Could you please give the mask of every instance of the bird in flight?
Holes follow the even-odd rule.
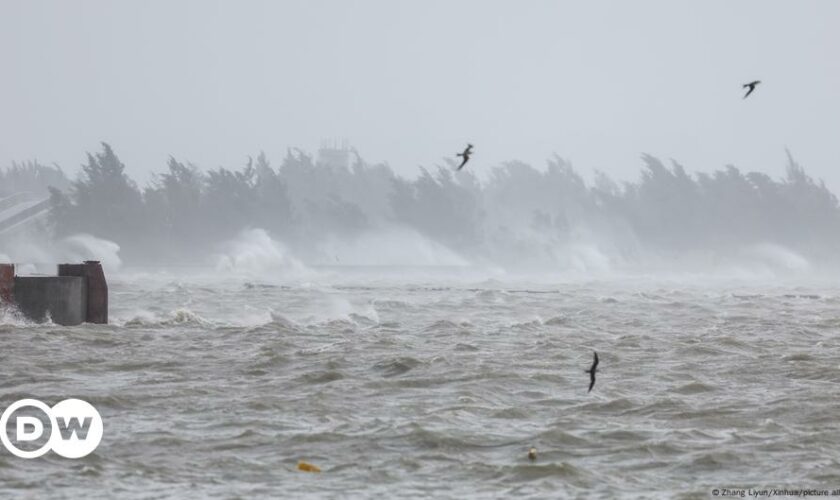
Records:
[[[457,167],[457,171],[461,170],[469,160],[472,152],[473,145],[468,143],[467,147],[463,153],[458,153],[456,156],[464,157],[462,163]]]
[[[596,379],[595,375],[597,367],[599,363],[598,353],[593,351],[594,353],[594,359],[591,368],[586,372],[590,374],[590,383],[588,392],[590,392],[594,386]]]
[[[761,81],[757,80],[752,82],[744,84],[742,88],[749,88],[749,89],[744,96],[743,99],[746,99],[755,89],[757,85],[761,83]]]

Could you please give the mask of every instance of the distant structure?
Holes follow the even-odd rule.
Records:
[[[108,288],[100,262],[96,261],[86,261],[81,264],[59,264],[57,276],[15,276],[15,264],[0,264],[0,303],[14,305],[27,318],[37,322],[44,322],[49,318],[56,324],[71,326],[83,323],[108,324]]]
[[[355,150],[349,146],[347,139],[334,139],[332,140],[326,140],[322,141],[320,149],[318,151],[318,163],[335,168],[345,169],[350,167],[351,163],[351,156],[355,154]]]
[[[50,200],[48,196],[25,192],[19,192],[4,197],[0,197],[0,235],[4,235],[22,228],[35,221],[40,220],[48,213],[50,205]]]

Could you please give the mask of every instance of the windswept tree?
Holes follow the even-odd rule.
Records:
[[[12,162],[10,167],[6,169],[0,169],[0,197],[23,192],[46,195],[50,188],[62,190],[67,189],[70,183],[62,170],[57,165],[46,166],[36,161],[25,161],[21,163]]]
[[[829,240],[836,250],[840,244],[840,210],[836,196],[830,192],[822,181],[817,183],[805,173],[804,169],[787,150],[788,163],[786,170],[786,177],[778,191],[785,203],[788,213],[779,215],[784,217],[790,238],[798,240],[811,247],[825,247],[824,243]]]
[[[254,192],[256,199],[255,214],[255,225],[266,229],[275,235],[285,239],[293,228],[293,210],[286,184],[279,174],[272,168],[264,152],[260,152],[256,159]]]
[[[73,182],[68,195],[61,195],[55,190],[52,195],[51,219],[57,235],[61,236],[81,232],[112,240],[125,247],[129,253],[142,241],[149,222],[145,216],[142,196],[136,185],[125,173],[125,167],[107,143],[102,143],[102,152],[87,155],[88,161],[82,166],[82,170],[77,180]]]
[[[434,175],[422,167],[420,177],[413,181],[395,179],[391,200],[394,216],[397,221],[415,228],[433,239],[457,249],[465,249],[479,245],[482,239],[484,222],[480,187],[472,174],[468,172],[453,173],[453,168],[450,164],[449,168],[439,167]]]
[[[209,221],[203,212],[203,194],[205,183],[205,177],[194,165],[182,163],[170,156],[167,172],[156,175],[144,193],[147,214],[153,222],[152,232],[167,244],[167,254],[185,254],[201,245],[205,245],[213,240],[208,230]]]
[[[256,202],[255,189],[256,170],[253,165],[253,161],[249,159],[245,167],[240,171],[232,171],[221,167],[208,172],[204,202],[205,215],[212,224],[216,238],[220,240],[229,239],[244,229],[255,225]]]
[[[697,218],[709,218],[709,213],[698,213],[703,207],[699,206],[697,186],[681,165],[675,162],[670,170],[657,158],[645,153],[642,157],[645,166],[639,183],[626,191],[627,202],[624,206],[631,209],[629,216],[634,229],[640,237],[656,246],[678,250],[691,248],[694,243],[689,233],[697,230]]]

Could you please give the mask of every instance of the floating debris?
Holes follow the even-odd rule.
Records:
[[[322,471],[321,470],[320,468],[312,464],[303,461],[299,461],[298,466],[297,465],[298,470],[308,472],[314,472],[318,473]]]

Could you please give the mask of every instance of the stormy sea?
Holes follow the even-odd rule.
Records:
[[[827,278],[781,279],[767,275],[615,275],[607,277],[509,274],[499,270],[452,266],[375,268],[337,265],[254,273],[225,268],[122,269],[109,275],[111,324],[70,327],[31,323],[7,309],[0,320],[0,407],[33,395],[50,402],[74,396],[92,403],[102,415],[105,435],[95,453],[74,462],[50,454],[33,461],[0,454],[0,497],[100,498],[268,498],[513,497],[524,498],[614,496],[708,498],[713,490],[748,488],[840,488],[840,348],[835,341],[840,325],[840,288]],[[596,385],[587,393],[593,350],[601,356]],[[320,474],[298,471],[300,461],[318,466]]]

